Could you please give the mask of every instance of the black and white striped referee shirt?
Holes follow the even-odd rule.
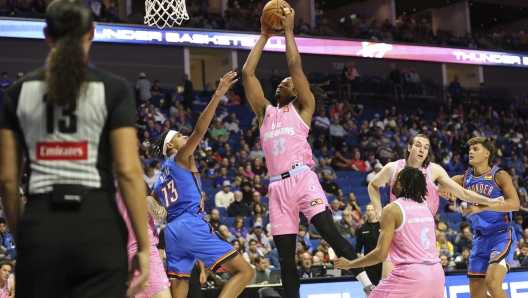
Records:
[[[109,132],[117,128],[126,127],[135,127],[135,102],[132,92],[126,82],[114,75],[102,70],[90,68],[90,79],[75,106],[60,107],[46,104],[43,100],[47,87],[44,82],[45,68],[40,68],[30,73],[8,90],[5,95],[0,118],[0,128],[15,130],[22,136],[29,160],[29,180],[28,191],[30,195],[51,192],[54,184],[75,184],[93,188],[114,189],[112,173],[112,156],[109,137]]]

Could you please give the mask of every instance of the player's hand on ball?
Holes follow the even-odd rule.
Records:
[[[271,26],[267,24],[263,18],[263,16],[262,15],[260,19],[261,25],[261,35],[269,39],[270,38],[281,34],[284,33],[284,30],[277,31],[273,30]]]
[[[238,81],[238,79],[235,79],[237,75],[237,73],[233,71],[231,71],[227,73],[220,79],[220,83],[217,89],[216,93],[219,93],[219,95],[224,95],[227,91],[231,85]]]
[[[350,267],[350,261],[347,259],[343,257],[338,258],[340,259],[336,259],[335,258],[334,263],[335,268],[340,269],[349,269]]]
[[[283,11],[284,16],[283,16],[279,14],[275,13],[276,16],[280,18],[284,29],[284,31],[293,31],[294,27],[294,22],[295,12],[293,8],[290,8],[284,4],[283,5],[282,3],[281,8]]]

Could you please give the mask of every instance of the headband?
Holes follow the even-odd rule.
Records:
[[[170,142],[172,139],[178,132],[174,130],[170,130],[167,134],[164,140],[163,145],[163,150],[162,148],[163,155],[165,155],[166,157],[167,153],[166,154],[167,149],[166,144]]]

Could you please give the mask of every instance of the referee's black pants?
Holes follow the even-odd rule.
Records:
[[[108,191],[96,190],[85,195],[78,210],[68,210],[51,207],[49,195],[28,196],[25,211],[19,226],[19,234],[17,248],[18,254],[16,268],[16,298],[64,298],[68,297],[77,298],[125,298],[128,260],[126,250],[127,230],[122,218],[118,212],[114,194]]]

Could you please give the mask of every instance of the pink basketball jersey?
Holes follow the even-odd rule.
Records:
[[[131,222],[130,218],[127,211],[126,206],[119,190],[117,183],[116,182],[117,194],[117,204],[119,213],[121,214],[127,227],[128,233],[127,252],[134,248],[137,252],[137,242]],[[154,220],[150,214],[146,214],[148,215],[147,224],[147,229],[148,237],[150,245],[157,245],[159,241],[159,238],[156,226]]]
[[[279,109],[270,105],[266,110],[265,116],[260,131],[260,136],[262,147],[266,160],[266,165],[271,176],[278,175],[285,172],[290,171],[295,164],[302,163],[311,168],[315,164],[312,158],[312,151],[308,141],[309,126],[303,121],[291,101],[289,104]]]
[[[7,298],[12,296],[11,293],[12,291],[10,285],[10,280],[8,279],[5,283],[3,287],[0,290],[0,298]]]
[[[396,265],[401,264],[434,264],[440,262],[436,248],[435,225],[434,218],[428,207],[425,203],[418,203],[412,200],[403,198],[400,198],[393,202],[400,208],[402,215],[402,222],[400,226],[395,229],[393,239],[389,251],[391,257],[391,261]]]
[[[426,203],[432,214],[432,215],[436,214],[438,210],[439,204],[438,186],[432,181],[432,176],[430,171],[431,167],[429,166],[425,168],[423,166],[421,170],[424,175],[426,179],[428,194],[426,197]],[[392,194],[392,188],[395,182],[396,177],[400,170],[406,166],[406,162],[405,159],[401,159],[395,162],[395,168],[391,179],[390,190],[390,202],[392,203],[397,199],[395,195]]]

